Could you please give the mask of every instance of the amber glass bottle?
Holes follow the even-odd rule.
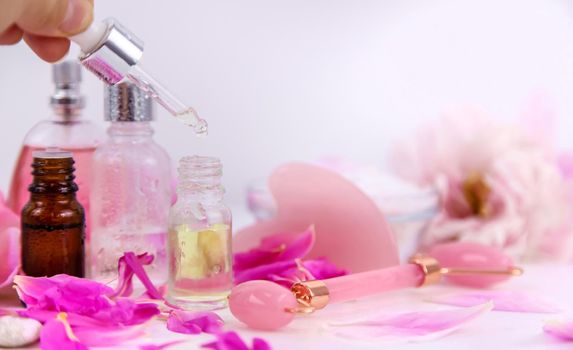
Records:
[[[30,199],[22,210],[21,219],[22,233],[21,237],[22,261],[22,270],[26,275],[35,277],[50,276],[63,273],[79,277],[84,277],[84,262],[85,256],[84,247],[85,225],[84,209],[75,197],[78,187],[74,181],[74,161],[70,152],[48,151],[34,153],[32,167],[33,182],[29,187]]]

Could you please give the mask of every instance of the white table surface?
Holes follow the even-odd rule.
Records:
[[[249,341],[253,337],[261,337],[268,341],[274,349],[327,349],[334,350],[391,348],[392,350],[409,349],[447,350],[474,349],[573,349],[573,343],[560,343],[542,332],[542,327],[546,321],[568,317],[573,317],[573,265],[539,264],[524,266],[525,274],[497,287],[504,290],[524,291],[538,295],[561,306],[564,311],[556,314],[539,314],[492,311],[466,324],[456,331],[444,337],[434,340],[415,343],[390,343],[382,341],[356,341],[335,336],[328,331],[326,324],[331,321],[356,319],[386,311],[390,313],[453,308],[449,306],[432,304],[424,301],[428,296],[464,290],[453,286],[440,285],[423,288],[392,292],[357,301],[331,305],[325,309],[311,315],[297,318],[291,325],[279,331],[267,332],[250,330],[232,317],[227,309],[218,312],[226,322],[226,329],[238,332],[242,338]],[[137,348],[137,344],[158,344],[173,340],[183,339],[187,342],[168,348],[173,350],[180,349],[199,349],[201,345],[213,339],[212,335],[182,335],[168,331],[165,326],[165,321],[153,320],[147,328],[147,335],[130,344],[135,346],[121,346],[116,349]],[[28,349],[38,349],[37,345]]]
[[[546,321],[568,317],[573,318],[573,265],[547,264],[524,265],[524,275],[513,279],[496,288],[502,290],[521,291],[538,295],[561,306],[564,312],[556,314],[539,314],[492,311],[466,324],[456,331],[444,337],[434,340],[415,343],[390,343],[382,341],[358,341],[337,337],[330,333],[325,326],[331,321],[357,319],[382,312],[394,313],[454,308],[450,306],[433,304],[423,301],[430,296],[455,292],[464,289],[446,285],[439,285],[422,288],[392,292],[357,301],[331,305],[309,316],[299,317],[289,326],[279,331],[265,332],[250,330],[232,317],[228,310],[218,312],[226,322],[226,329],[238,332],[242,338],[249,341],[254,337],[260,337],[269,342],[273,349],[327,349],[331,350],[366,349],[390,349],[394,350],[407,349],[449,350],[472,349],[573,349],[573,343],[563,343],[554,340],[543,332],[542,327]],[[185,339],[187,342],[168,348],[173,350],[182,349],[199,349],[200,345],[212,340],[213,336],[207,334],[197,335],[183,335],[170,332],[166,329],[165,321],[155,320],[148,327],[146,336],[130,344],[158,344],[172,340]],[[138,348],[125,345],[117,349]],[[241,215],[244,222],[248,218]]]

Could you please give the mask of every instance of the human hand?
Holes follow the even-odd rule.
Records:
[[[67,52],[70,44],[68,37],[79,33],[85,30],[93,20],[93,0],[0,0],[0,45],[11,45],[19,42],[22,38],[38,56],[49,62],[59,61]]]

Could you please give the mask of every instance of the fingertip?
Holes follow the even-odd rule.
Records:
[[[86,30],[93,20],[93,3],[87,0],[68,0],[68,6],[65,18],[59,26],[59,30],[66,35],[74,35],[82,32]]]
[[[70,41],[66,38],[37,36],[29,33],[24,33],[24,40],[33,51],[42,59],[48,62],[52,63],[57,61],[61,59],[66,55],[69,50],[70,45]]]
[[[23,35],[23,31],[15,25],[12,25],[12,26],[5,30],[4,32],[0,33],[0,45],[12,45],[17,43],[21,40]]]

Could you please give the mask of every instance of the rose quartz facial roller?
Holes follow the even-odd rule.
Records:
[[[232,313],[237,319],[252,328],[264,330],[275,330],[289,324],[297,313],[311,313],[329,304],[353,300],[387,291],[405,288],[418,287],[439,282],[444,275],[451,283],[474,287],[487,287],[523,273],[521,269],[513,266],[511,259],[495,248],[473,243],[450,243],[434,246],[427,255],[415,255],[408,264],[402,265],[323,280],[306,281],[297,283],[289,290],[277,284],[267,281],[249,281],[234,287],[229,297],[229,306]]]

